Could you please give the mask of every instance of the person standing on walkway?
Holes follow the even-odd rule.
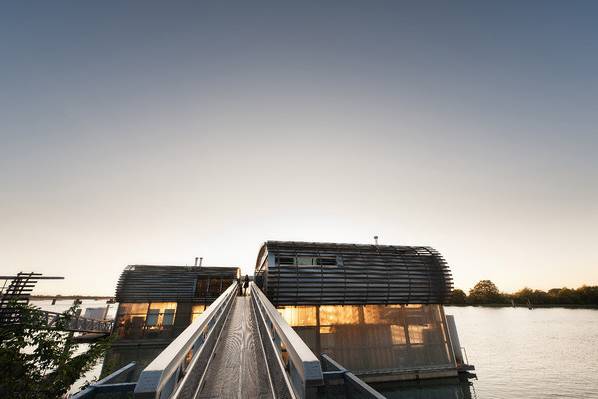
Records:
[[[249,285],[249,278],[247,274],[244,279],[243,288],[243,296],[247,295],[246,294],[247,289]]]

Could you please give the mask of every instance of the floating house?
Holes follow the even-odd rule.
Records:
[[[380,386],[387,382],[465,376],[473,367],[464,363],[454,319],[443,311],[452,291],[452,279],[449,267],[440,254],[431,247],[276,241],[267,241],[260,248],[255,265],[254,282],[250,283],[247,296],[239,296],[240,268],[132,265],[124,270],[117,285],[116,300],[119,304],[113,331],[115,341],[104,363],[103,375],[115,371],[85,393],[91,395],[95,391],[124,390],[139,398],[236,397],[241,392],[253,397],[282,397],[315,398],[330,394],[334,397],[383,397],[369,383]]]
[[[115,299],[118,304],[113,333],[115,340],[104,364],[103,375],[132,361],[136,361],[140,369],[154,358],[215,300],[234,282],[238,280],[240,271],[238,267],[174,266],[130,265],[125,268],[118,281],[116,290]]]
[[[378,381],[456,376],[461,358],[454,324],[447,320],[443,306],[450,298],[452,287],[452,277],[446,262],[438,252],[429,247],[268,241],[260,248],[255,267],[256,282],[283,317],[298,333],[314,353],[327,355],[367,381]]]

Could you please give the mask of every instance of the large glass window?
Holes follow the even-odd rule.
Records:
[[[215,298],[219,296],[233,283],[234,279],[223,277],[216,276],[214,277],[201,277],[197,279],[196,288],[196,298],[203,298],[207,297],[211,298]]]
[[[287,306],[285,307],[280,307],[278,310],[285,320],[291,326],[295,327],[316,326],[316,306]]]
[[[406,339],[405,328],[403,325],[391,325],[390,327],[391,331],[392,343],[394,345],[402,345],[407,343]]]
[[[358,324],[360,312],[357,306],[326,305],[325,305],[321,305],[320,308],[320,325],[328,326],[350,324]]]
[[[421,325],[410,325],[412,324],[408,325],[409,338],[410,344],[424,344],[424,329],[425,327]]]
[[[132,339],[170,336],[175,318],[177,302],[155,302],[153,303],[126,303],[120,304],[117,320],[117,335],[121,338],[127,338]]]
[[[149,303],[123,303],[119,305],[117,320],[116,319],[117,327],[116,331],[119,337],[135,338],[139,338],[143,336],[143,330],[145,325]]]
[[[323,305],[318,307],[314,306],[286,306],[278,309],[282,316],[298,333],[314,353],[326,353],[349,369],[360,372],[373,371],[398,371],[417,367],[438,366],[454,367],[454,362],[447,338],[441,305],[369,305],[365,306],[349,305]]]

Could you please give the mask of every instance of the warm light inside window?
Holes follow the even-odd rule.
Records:
[[[150,304],[150,306],[147,317],[146,322],[146,326],[151,327],[163,325],[164,326],[169,326],[174,324],[174,321],[177,303],[175,302],[155,302]]]
[[[202,304],[198,305],[193,305],[192,308],[191,322],[194,322],[205,310],[206,306]]]
[[[321,305],[320,308],[320,325],[332,325],[355,324],[359,324],[359,308],[355,306],[326,305],[325,305]]]
[[[359,371],[411,369],[415,367],[441,366],[451,366],[454,361],[449,346],[441,305],[325,305],[320,305],[319,309],[315,306],[288,306],[278,309],[283,318],[290,324],[314,353],[327,353],[344,366]]]
[[[391,325],[390,327],[391,331],[392,343],[395,345],[401,345],[406,344],[406,340],[405,329],[403,325]]]
[[[122,303],[119,307],[119,314],[123,315],[128,314],[143,315],[144,318],[147,313],[148,305],[148,303]]]
[[[409,339],[411,344],[423,344],[424,342],[423,332],[424,330],[424,326],[420,325],[409,325],[408,327],[409,335]]]
[[[291,326],[316,326],[316,306],[286,306],[278,309],[284,320]]]

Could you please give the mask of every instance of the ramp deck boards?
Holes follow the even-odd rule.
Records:
[[[252,306],[249,296],[241,296],[236,298],[231,312],[223,328],[221,337],[215,349],[215,354],[206,373],[203,385],[199,397],[204,398],[273,398],[262,347]]]

